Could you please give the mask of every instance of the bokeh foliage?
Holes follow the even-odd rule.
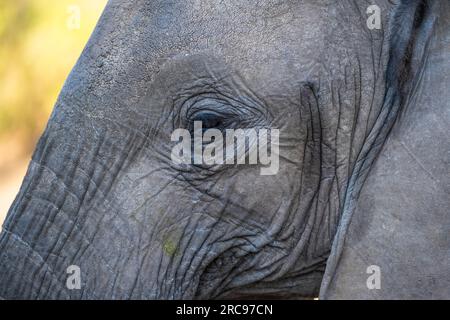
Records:
[[[27,148],[32,148],[36,139],[41,133],[43,129],[65,79],[78,58],[94,27],[105,5],[108,0],[0,0],[0,141],[13,135],[20,138],[20,142]],[[73,19],[73,6],[79,7],[80,17],[79,28],[70,28],[69,19]]]

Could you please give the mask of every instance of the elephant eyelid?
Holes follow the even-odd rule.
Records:
[[[270,114],[266,112],[265,108],[251,99],[244,97],[235,97],[215,92],[205,92],[200,94],[196,94],[182,100],[178,100],[179,107],[174,118],[174,128],[183,127],[187,129],[191,129],[196,121],[207,120],[212,128],[216,127],[211,125],[211,121],[221,122],[218,129],[224,130],[230,128],[230,129],[245,128],[257,126],[265,126],[270,122],[271,118]]]
[[[193,132],[194,128],[194,122],[201,122],[203,131],[210,129],[217,129],[223,131],[226,129],[234,128],[239,121],[239,120],[232,116],[231,117],[221,113],[206,111],[200,111],[195,113],[194,113],[188,121],[188,126],[190,131]]]
[[[186,125],[190,128],[192,128],[194,121],[201,121],[205,129],[212,128],[222,129],[231,128],[233,124],[240,122],[242,115],[237,107],[230,104],[223,99],[217,98],[204,98],[206,99],[197,100],[187,108],[185,116]]]
[[[209,98],[202,100],[198,101],[191,105],[187,110],[186,114],[186,118],[191,119],[196,115],[203,113],[208,113],[212,115],[214,114],[221,117],[239,116],[239,110],[234,106],[220,99],[214,99]]]

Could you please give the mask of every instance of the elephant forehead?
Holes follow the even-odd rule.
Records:
[[[214,51],[247,72],[256,72],[268,74],[287,72],[299,72],[311,63],[325,47],[324,30],[330,28],[330,11],[323,1],[281,1],[277,0],[259,1],[217,1],[190,0],[186,1],[132,1],[138,3],[132,8],[123,8],[127,5],[113,2],[109,9],[112,21],[115,26],[112,33],[127,43],[128,56],[132,56],[134,61],[146,61],[149,65],[159,66],[162,60],[184,52]],[[117,27],[117,23],[121,25],[120,32]],[[126,14],[122,13],[117,7],[121,8]]]
[[[138,113],[158,110],[158,106],[173,92],[176,97],[178,88],[201,77],[213,74],[218,78],[223,78],[225,73],[239,78],[246,88],[284,112],[287,104],[294,105],[298,104],[300,85],[305,82],[314,82],[323,69],[336,70],[335,63],[344,64],[349,61],[341,58],[349,55],[351,39],[345,39],[343,30],[338,28],[344,11],[358,21],[360,12],[347,10],[348,2],[342,3],[342,8],[327,1],[207,1],[194,0],[182,1],[131,1],[127,2],[111,0],[97,28],[75,70],[67,81],[62,95],[79,97],[84,103],[83,110],[102,116],[105,112],[110,116],[116,115],[121,122],[125,114],[119,111],[137,109]]]
[[[113,106],[120,102],[131,104],[136,103],[148,89],[149,84],[157,77],[162,65],[179,55],[206,52],[212,56],[223,57],[229,69],[237,70],[263,89],[269,86],[282,86],[281,79],[289,83],[293,77],[305,77],[325,46],[323,29],[328,27],[329,20],[324,17],[329,11],[322,2],[304,1],[204,1],[197,0],[177,1],[123,1],[111,0],[108,5],[75,70],[66,83],[64,95],[88,96],[81,91],[92,90],[93,96],[105,99],[104,103]],[[85,101],[85,105],[94,105],[97,101]],[[111,99],[117,97],[119,92],[122,99]]]

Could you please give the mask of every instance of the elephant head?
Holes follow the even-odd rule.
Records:
[[[449,205],[447,84],[450,5],[443,1],[375,1],[381,17],[381,28],[368,28],[366,1],[287,1],[110,0],[87,46],[65,84],[44,133],[38,143],[19,194],[10,209],[0,237],[0,296],[4,298],[54,299],[182,299],[259,297],[266,298],[311,298],[320,294],[322,298],[361,297],[449,297],[450,282],[448,274],[450,240],[447,236],[450,223],[446,216]],[[271,154],[278,157],[277,169],[270,174],[261,174],[268,163],[179,163],[172,158],[176,144],[172,135],[178,128],[195,135],[197,122],[217,134],[240,129],[278,131],[278,136],[270,138]],[[381,288],[367,287],[367,267],[379,266]],[[79,285],[69,286],[71,271],[78,271]],[[243,155],[262,140],[249,138]],[[202,153],[209,146],[200,143]]]

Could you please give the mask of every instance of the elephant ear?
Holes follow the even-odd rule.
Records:
[[[324,276],[320,293],[321,299],[419,299],[450,298],[450,105],[450,1],[405,1],[398,5],[391,24],[392,35],[389,62],[387,73],[386,115],[381,115],[382,124],[377,128],[378,134],[368,137],[368,144],[362,151],[345,205]]]

